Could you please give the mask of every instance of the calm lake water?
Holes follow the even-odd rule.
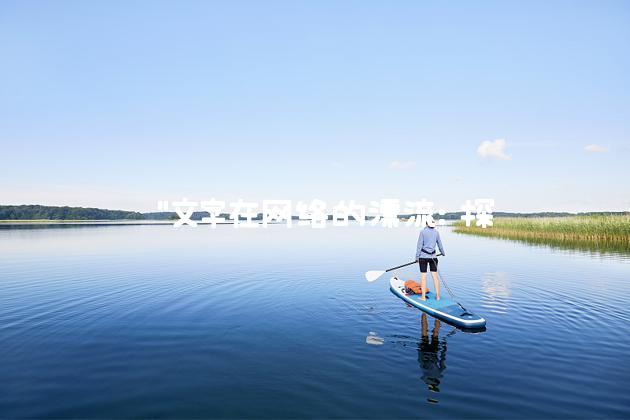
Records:
[[[103,226],[0,230],[0,417],[477,417],[630,417],[630,259],[622,254],[590,254],[457,234],[441,227],[447,255],[439,265],[453,292],[465,306],[487,319],[487,331],[475,334],[460,331],[409,307],[389,291],[388,275],[371,284],[362,277],[366,270],[387,268],[413,260],[418,230],[349,227],[320,229],[275,227],[256,230],[235,229],[229,226],[174,229],[170,226]],[[417,276],[417,266],[397,273],[408,279]]]

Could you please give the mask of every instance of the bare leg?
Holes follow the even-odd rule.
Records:
[[[440,327],[441,324],[439,319],[435,319],[433,332],[433,336],[434,338],[438,338],[438,335]]]
[[[431,274],[433,278],[434,286],[436,294],[436,300],[440,300],[440,296],[439,279],[437,273],[438,272],[431,272]]]
[[[421,300],[425,301],[426,299],[426,273],[421,273]]]

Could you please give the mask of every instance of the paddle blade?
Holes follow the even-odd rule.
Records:
[[[365,273],[365,277],[368,282],[372,282],[376,280],[386,272],[384,271],[369,271]]]

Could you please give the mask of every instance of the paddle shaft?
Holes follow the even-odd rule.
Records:
[[[393,271],[394,270],[411,265],[417,263],[417,260],[415,260],[413,261],[408,263],[395,267],[385,270],[385,272]]]
[[[394,270],[404,267],[414,264],[418,262],[418,260],[414,260],[414,261],[408,263],[395,267],[385,270],[385,272],[393,271]],[[441,254],[437,254],[434,258],[438,256],[441,256]]]

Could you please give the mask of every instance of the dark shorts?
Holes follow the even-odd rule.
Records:
[[[436,272],[437,270],[438,259],[436,258],[420,258],[419,261],[419,265],[421,273],[426,273],[427,271],[427,264],[429,265],[431,273],[432,272]]]

